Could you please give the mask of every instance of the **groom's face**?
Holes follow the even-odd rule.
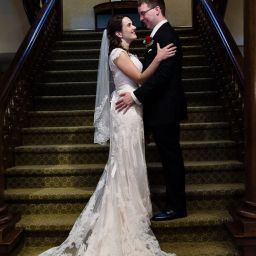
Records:
[[[143,3],[138,7],[138,13],[140,17],[140,21],[143,22],[148,29],[153,29],[155,25],[155,18],[157,14],[157,12],[156,7],[152,6],[147,5],[149,4]]]

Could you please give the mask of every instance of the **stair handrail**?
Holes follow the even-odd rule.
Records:
[[[26,0],[22,0],[23,4],[23,7],[28,19],[29,22],[32,26],[33,24],[34,23],[38,13],[39,12],[41,8],[40,3],[40,1],[34,1]]]
[[[211,2],[213,5],[215,9],[219,14],[223,19],[225,15],[225,14],[228,1],[229,0],[211,0]]]
[[[9,68],[0,81],[1,86],[0,97],[0,228],[1,232],[0,247],[1,255],[8,255],[13,254],[14,250],[17,254],[17,248],[21,245],[24,235],[22,229],[14,227],[21,217],[19,213],[10,213],[4,199],[4,190],[6,186],[4,176],[4,171],[9,167],[14,165],[14,154],[15,147],[21,143],[21,135],[22,129],[27,123],[27,111],[32,107],[32,97],[33,83],[36,77],[41,76],[47,54],[49,54],[49,50],[53,45],[54,39],[60,34],[62,26],[61,17],[61,0],[51,0],[46,6],[46,3],[39,13],[36,21],[30,29],[18,50]]]
[[[235,41],[223,19],[214,7],[213,3],[209,0],[193,0],[192,4],[193,12],[193,28],[198,31],[207,56],[209,61],[211,70],[217,82],[219,92],[223,102],[228,119],[230,123],[231,133],[232,139],[240,146],[238,150],[238,157],[243,158],[244,151],[243,147],[244,139],[244,122],[243,118],[244,114],[244,86],[243,57]]]
[[[239,78],[241,85],[245,84],[244,83],[243,64],[243,57],[230,31],[226,25],[224,21],[219,14],[215,9],[213,3],[209,0],[193,0],[194,4],[193,5],[193,27],[197,29],[196,18],[197,13],[196,9],[198,6],[198,4],[201,4],[203,8],[204,8],[206,12],[221,40],[233,64]]]
[[[8,69],[0,80],[1,87],[0,96],[0,174],[8,167],[12,166],[14,163],[14,149],[16,146],[21,144],[21,129],[28,124],[27,116],[27,112],[33,108],[32,92],[34,90],[33,84],[38,78],[42,76],[42,72],[45,67],[47,58],[55,42],[61,34],[62,30],[62,0],[51,0],[46,4],[44,5],[38,14],[37,19],[33,25],[31,26]]]

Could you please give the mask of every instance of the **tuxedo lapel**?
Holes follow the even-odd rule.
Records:
[[[156,54],[156,44],[154,40],[153,43],[151,47],[145,50],[144,61],[143,65],[144,69],[145,70],[150,64],[153,60]]]
[[[164,33],[164,31],[171,25],[167,22],[166,22],[157,30],[152,39],[153,41],[153,43],[149,50],[148,48],[144,56],[144,62],[143,64],[144,70],[148,67],[153,60],[157,53],[157,47],[156,43],[159,42],[158,38],[160,33]]]
[[[170,27],[170,26],[169,22],[164,23],[159,29],[158,29],[153,37],[153,40],[157,42],[158,42],[159,35],[162,33],[168,33],[169,29],[168,31],[168,27]]]

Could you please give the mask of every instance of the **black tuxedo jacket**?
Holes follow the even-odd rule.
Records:
[[[157,51],[157,42],[163,47],[171,43],[177,46],[177,50],[175,56],[162,61],[154,74],[140,87],[134,91],[134,93],[138,100],[143,104],[144,120],[145,125],[153,126],[179,122],[183,119],[187,118],[187,105],[181,80],[182,76],[182,51],[178,36],[169,23],[164,23],[157,31],[153,38],[153,44],[146,54],[143,65],[144,69],[148,67],[156,55]]]

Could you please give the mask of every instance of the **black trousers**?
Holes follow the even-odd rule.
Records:
[[[165,179],[166,191],[166,210],[171,209],[176,211],[179,213],[187,213],[186,205],[185,182],[185,174],[184,163],[182,153],[180,146],[180,123],[171,123],[169,124],[161,125],[150,127],[152,132],[153,137],[157,147],[163,167]]]

